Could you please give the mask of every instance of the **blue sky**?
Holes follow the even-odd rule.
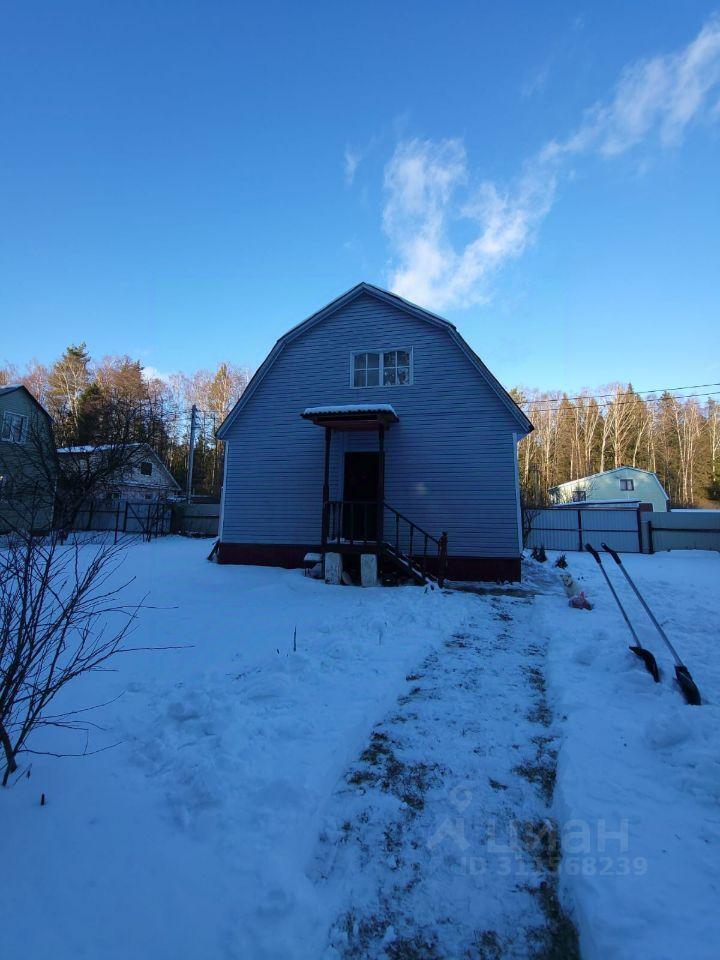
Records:
[[[712,4],[699,2],[491,3],[383,3],[89,2],[3,4],[0,54],[0,361],[52,360],[70,341],[86,340],[93,354],[130,353],[161,372],[215,365],[221,358],[257,366],[279,334],[361,279],[389,287],[451,319],[503,382],[572,390],[628,379],[639,389],[720,381],[720,24]]]

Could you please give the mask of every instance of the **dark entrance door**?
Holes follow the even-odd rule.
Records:
[[[377,503],[379,472],[379,452],[346,452],[344,462],[344,479],[343,538],[347,540],[375,541],[377,537]]]

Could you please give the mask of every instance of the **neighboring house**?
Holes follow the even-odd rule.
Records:
[[[94,498],[133,501],[159,501],[180,495],[180,487],[154,450],[147,443],[133,443],[121,447],[116,445],[78,446],[58,449],[57,454],[67,476],[72,476],[72,470],[77,471],[78,477],[99,476],[100,480],[94,493]]]
[[[22,385],[0,386],[0,532],[5,533],[11,530],[47,530],[52,526],[57,471],[51,419],[48,413],[29,391]]]
[[[218,557],[221,562],[300,567],[307,552],[338,555],[371,554],[384,565],[402,566],[395,555],[411,554],[418,565],[441,551],[436,542],[447,532],[448,576],[458,579],[519,579],[522,543],[516,442],[532,430],[531,423],[450,323],[386,291],[362,282],[280,338],[217,433],[226,446]]]
[[[551,502],[555,505],[562,505],[572,503],[595,503],[616,506],[625,502],[650,503],[655,511],[665,512],[668,508],[669,498],[655,473],[638,468],[624,466],[563,483],[551,488],[549,492]]]

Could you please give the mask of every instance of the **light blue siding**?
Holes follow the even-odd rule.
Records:
[[[318,544],[320,539],[324,444],[324,430],[299,417],[305,407],[330,404],[391,403],[401,420],[386,431],[385,500],[432,534],[448,533],[451,556],[519,557],[515,468],[517,420],[447,331],[365,293],[286,344],[226,433],[227,467],[223,504],[222,540],[227,543]],[[409,386],[354,389],[350,384],[351,351],[406,347],[414,350],[414,381]],[[377,434],[334,432],[331,453],[331,498],[342,496],[343,453],[347,450],[377,449]]]
[[[560,484],[549,491],[552,503],[567,503],[576,499],[576,492],[585,492],[585,502],[617,500],[626,500],[652,503],[654,511],[662,511],[667,509],[668,496],[655,473],[639,468],[624,466]],[[621,480],[632,480],[634,489],[630,491],[621,489]]]

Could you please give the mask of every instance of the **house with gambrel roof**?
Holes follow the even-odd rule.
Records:
[[[624,503],[650,503],[654,511],[663,512],[669,510],[669,498],[660,480],[655,472],[631,466],[621,466],[591,475],[567,481],[550,488],[548,492],[553,505],[582,504],[602,506],[620,506]]]
[[[0,533],[16,530],[46,531],[51,527],[53,520],[57,471],[52,420],[43,406],[23,384],[13,384],[0,387]]]
[[[362,282],[281,336],[218,431],[226,451],[218,556],[219,562],[300,566],[308,553],[352,565],[359,556],[373,557],[380,571],[399,568],[420,582],[439,572],[455,579],[519,579],[522,542],[516,443],[532,429],[532,424],[451,323],[393,294]]]

